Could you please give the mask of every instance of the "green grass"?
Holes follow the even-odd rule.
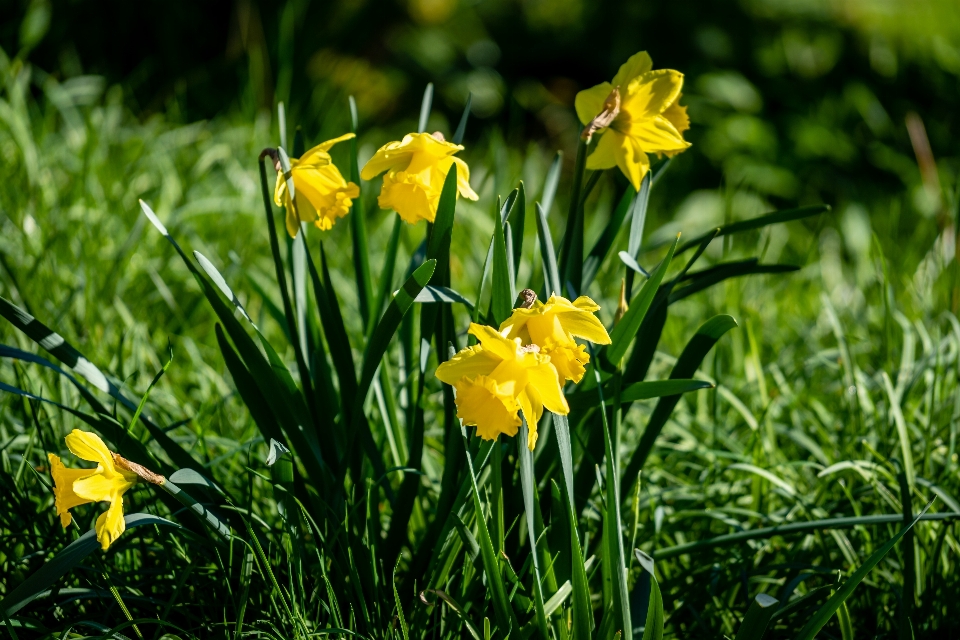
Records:
[[[667,174],[654,188],[639,262],[652,272],[682,230],[676,257],[663,264],[644,315],[642,275],[633,283],[635,330],[592,361],[625,354],[624,366],[601,368],[603,413],[593,368],[570,397],[577,397],[565,444],[564,420],[542,421],[537,449],[528,458],[511,438],[492,446],[457,428],[450,393],[431,374],[450,340],[462,345],[471,311],[463,304],[410,305],[427,272],[474,302],[481,317],[500,314],[509,289],[507,248],[518,250],[517,289],[544,281],[536,212],[553,154],[536,146],[519,153],[493,131],[465,151],[480,202],[445,202],[423,254],[414,258],[426,229],[402,225],[393,257],[388,249],[395,215],[375,208],[376,185],[363,185],[373,293],[387,291],[380,328],[363,321],[352,248],[352,216],[324,236],[311,232],[304,274],[306,357],[298,359],[278,286],[256,164],[259,149],[276,144],[276,126],[266,114],[253,124],[224,119],[186,126],[133,119],[115,93],[88,77],[59,84],[28,67],[5,77],[0,128],[1,296],[34,315],[105,372],[130,406],[96,390],[88,400],[62,375],[7,351],[0,361],[0,382],[92,416],[109,445],[173,479],[181,500],[146,485],[129,494],[125,512],[154,514],[182,526],[131,527],[106,554],[96,549],[2,623],[11,637],[158,636],[300,638],[355,634],[371,638],[505,637],[505,628],[520,626],[510,637],[610,638],[629,621],[638,637],[735,638],[758,593],[779,599],[763,638],[794,638],[825,622],[821,637],[901,637],[943,637],[956,632],[958,542],[952,512],[960,511],[957,451],[960,324],[946,309],[956,267],[929,243],[929,229],[904,242],[882,218],[866,228],[830,212],[714,238],[680,282],[674,282],[697,252],[683,247],[710,227],[672,219],[684,187]],[[63,532],[55,515],[45,452],[64,453],[63,434],[89,425],[70,411],[5,391],[0,396],[0,596],[6,596],[89,528],[100,509],[81,506],[75,527]],[[629,229],[615,225],[616,241],[586,291],[602,305],[600,318],[610,328],[625,268],[615,254],[629,246]],[[623,183],[608,171],[585,200],[583,255],[588,255],[623,195]],[[522,178],[525,196],[523,236],[498,231],[495,210]],[[801,269],[713,281],[711,275],[750,257]],[[672,377],[715,385],[671,399],[624,400],[672,392],[631,386]],[[757,217],[751,195],[731,187],[720,191],[728,223]],[[210,260],[258,330],[230,305],[193,257],[194,249]],[[2,319],[1,344],[56,360],[23,333]],[[547,217],[558,249],[570,197],[566,178]],[[155,374],[168,362],[168,341],[175,358],[148,398],[143,419],[124,432]],[[185,261],[139,210],[145,199],[184,251]],[[924,517],[888,553],[875,555],[936,496]],[[277,250],[287,280],[294,279],[281,226]],[[294,451],[268,467],[271,437]],[[417,367],[421,335],[435,343],[423,372]],[[361,157],[382,141],[363,134]],[[496,244],[481,290],[487,247]],[[907,193],[890,207],[910,207]]]

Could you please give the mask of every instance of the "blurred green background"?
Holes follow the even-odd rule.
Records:
[[[847,211],[852,243],[866,244],[872,225],[898,235],[903,231],[927,247],[946,213],[940,189],[950,192],[953,185],[924,183],[904,119],[914,111],[925,126],[940,179],[952,182],[958,168],[955,143],[960,109],[960,12],[953,0],[765,0],[666,2],[559,0],[439,0],[306,2],[180,1],[130,3],[117,1],[7,2],[0,33],[0,48],[65,82],[90,73],[120,87],[122,104],[140,121],[159,114],[171,124],[216,118],[253,122],[259,112],[273,113],[277,101],[286,102],[288,121],[302,126],[309,142],[346,129],[345,96],[355,95],[365,131],[391,122],[394,136],[412,127],[425,83],[436,83],[435,120],[439,128],[458,117],[468,92],[472,93],[475,119],[466,136],[470,145],[498,131],[513,147],[533,141],[547,150],[565,149],[570,160],[577,127],[571,105],[576,91],[610,78],[620,63],[637,50],[649,50],[656,65],[686,73],[685,102],[691,107],[693,152],[682,155],[669,175],[685,193],[679,214],[708,224],[724,210],[716,190],[720,185],[773,206],[824,201]],[[907,211],[890,213],[890,196],[908,190]],[[96,100],[90,87],[74,100]],[[369,144],[378,145],[388,138],[378,131]]]

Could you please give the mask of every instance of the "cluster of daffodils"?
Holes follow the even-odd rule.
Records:
[[[610,344],[610,337],[594,313],[600,308],[591,298],[581,297],[572,302],[555,294],[544,303],[536,301],[532,291],[524,290],[532,304],[514,310],[513,314],[497,329],[472,323],[468,332],[477,338],[479,344],[462,350],[437,368],[438,379],[455,387],[458,416],[465,426],[475,426],[480,437],[491,441],[501,434],[515,436],[521,424],[521,413],[528,426],[528,448],[533,451],[537,438],[537,425],[545,407],[555,414],[566,415],[570,410],[563,393],[563,386],[568,380],[577,383],[582,379],[589,356],[584,346],[577,343],[574,338],[582,338],[598,344]]]
[[[74,455],[83,460],[97,463],[97,468],[77,469],[66,468],[56,454],[48,454],[54,485],[55,507],[64,528],[68,527],[73,519],[69,509],[93,502],[109,502],[109,508],[97,518],[95,525],[96,535],[104,551],[126,530],[123,514],[123,495],[140,480],[160,485],[164,482],[163,478],[109,450],[100,437],[95,434],[75,429],[65,437],[67,447]]]
[[[649,154],[672,156],[689,147],[682,134],[690,127],[685,107],[679,105],[684,75],[674,70],[653,70],[650,55],[640,51],[623,64],[611,83],[605,82],[578,93],[575,99],[576,113],[584,125],[583,138],[597,141],[587,159],[587,169],[600,170],[618,167],[637,190],[650,167]],[[455,155],[465,147],[446,141],[440,132],[430,133],[412,133],[381,147],[362,169],[359,177],[368,181],[384,173],[378,204],[383,209],[394,209],[406,223],[415,224],[421,220],[434,222],[445,177],[452,166],[457,165],[457,194],[473,201],[479,198],[469,184],[470,173],[467,164]],[[359,194],[359,185],[346,181],[331,159],[329,151],[335,144],[355,137],[350,133],[317,145],[298,158],[290,158],[290,172],[286,176],[275,153],[277,176],[274,198],[276,205],[286,208],[286,228],[291,238],[296,236],[302,223],[313,222],[320,230],[329,230],[339,218],[346,215]],[[289,193],[288,182],[291,178],[294,194]]]

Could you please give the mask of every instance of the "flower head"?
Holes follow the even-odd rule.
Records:
[[[436,374],[440,380],[455,387],[458,416],[465,425],[476,426],[478,436],[488,440],[496,439],[500,433],[515,436],[521,423],[518,411],[522,413],[529,427],[528,446],[533,451],[537,437],[537,424],[545,407],[554,413],[567,415],[569,408],[561,390],[557,373],[549,357],[542,354],[536,345],[521,346],[521,340],[506,339],[493,328],[471,323],[469,333],[477,337],[481,344],[463,349],[452,358],[438,367]]]
[[[350,133],[315,146],[300,157],[290,159],[291,173],[294,186],[294,197],[292,203],[283,172],[278,170],[274,199],[277,206],[284,206],[286,210],[286,228],[290,237],[295,237],[299,231],[301,222],[313,222],[320,230],[330,230],[338,218],[348,215],[353,199],[359,197],[359,188],[356,184],[346,181],[333,163],[329,153],[330,148],[339,142],[354,138],[356,134]]]
[[[588,126],[584,133],[600,134],[595,149],[587,158],[587,168],[597,170],[618,166],[635,188],[639,190],[642,178],[650,168],[649,154],[673,156],[689,147],[682,134],[690,127],[685,107],[678,105],[683,83],[683,74],[669,69],[653,70],[650,55],[640,51],[623,64],[611,83],[605,82],[578,93],[575,100],[576,111],[582,123]]]
[[[500,333],[509,339],[519,339],[524,343],[539,344],[541,354],[548,355],[560,378],[560,384],[569,379],[577,383],[582,379],[589,356],[584,346],[577,344],[574,338],[582,338],[598,344],[609,344],[611,340],[602,324],[594,314],[600,307],[590,298],[583,295],[572,302],[562,296],[552,295],[545,304],[535,300],[528,308],[518,308],[500,325]]]
[[[391,142],[381,147],[362,169],[361,176],[364,180],[369,180],[386,171],[377,204],[383,209],[393,209],[408,223],[414,224],[422,219],[432,223],[435,218],[444,181],[451,167],[457,164],[457,190],[460,196],[476,201],[479,197],[471,188],[469,182],[469,168],[463,160],[453,157],[463,146],[446,142],[440,134],[413,133],[407,135],[400,141]]]
[[[141,477],[153,482],[163,482],[162,478],[110,451],[96,434],[75,429],[65,437],[68,449],[79,458],[99,465],[93,469],[70,469],[65,467],[58,456],[48,453],[54,485],[55,506],[64,529],[71,523],[71,515],[68,509],[92,502],[105,501],[110,503],[109,509],[98,517],[95,526],[98,539],[104,551],[122,534],[125,528],[122,497]]]

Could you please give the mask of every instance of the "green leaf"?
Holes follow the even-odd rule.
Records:
[[[416,297],[415,302],[422,303],[459,303],[463,304],[472,310],[475,307],[473,303],[458,292],[447,287],[435,286],[427,285]]]
[[[578,145],[567,220],[560,253],[559,269],[561,274],[563,290],[570,297],[581,294],[584,238],[584,217],[581,197],[587,152],[587,142],[580,138]],[[573,292],[566,292],[567,286],[571,287]]]
[[[0,610],[7,616],[12,616],[56,582],[64,575],[101,546],[96,537],[96,531],[92,529],[75,540],[9,593],[0,604]],[[180,525],[160,517],[144,513],[136,513],[124,517],[125,529],[129,530],[144,525],[160,525],[180,528]]]
[[[449,286],[449,255],[456,209],[458,172],[457,165],[453,164],[446,175],[438,204],[437,213],[428,240],[426,250],[426,256],[428,260],[433,259],[437,262],[433,284],[443,286]]]
[[[650,593],[644,629],[643,640],[662,640],[664,632],[665,617],[662,597],[658,582],[655,576],[653,558],[636,548],[635,554],[641,566],[647,574],[650,581]]]
[[[670,375],[671,380],[688,379],[696,372],[705,356],[725,333],[738,325],[730,315],[718,315],[705,322],[687,344],[675,364]],[[681,396],[673,395],[661,397],[647,423],[639,443],[626,467],[623,476],[625,483],[625,491],[628,495],[632,485],[651,451],[658,436]]]
[[[619,234],[628,213],[632,211],[636,193],[632,185],[628,185],[620,200],[603,231],[584,261],[583,272],[583,284],[585,291],[593,281]]]
[[[160,487],[197,515],[209,526],[216,532],[228,540],[232,537],[229,526],[225,523],[214,513],[203,504],[198,501],[191,496],[169,479],[167,479]]]
[[[512,250],[513,280],[517,277],[522,257],[523,238],[524,234],[526,213],[525,204],[525,193],[523,181],[521,181],[516,191],[517,195],[513,206],[509,214],[511,230]]]
[[[624,403],[685,393],[698,390],[713,388],[713,384],[704,380],[690,379],[667,379],[669,380],[642,381],[625,387],[621,392],[621,402]],[[579,412],[597,406],[599,402],[599,397],[595,390],[578,391],[566,397],[572,412]],[[612,395],[613,390],[609,382],[604,388],[604,397]]]
[[[563,152],[558,150],[545,177],[543,191],[540,200],[544,216],[548,216],[553,204],[561,175]]]
[[[547,297],[554,294],[562,295],[562,290],[560,284],[559,274],[555,251],[544,209],[537,202],[536,207],[538,235],[539,240],[546,292]]]
[[[491,591],[491,596],[497,621],[501,634],[505,638],[520,627],[515,613],[509,601],[497,558],[492,543],[485,519],[472,461],[469,452],[465,429],[462,429],[463,444],[467,452],[468,470],[478,532],[478,538],[487,584]]]
[[[452,143],[458,145],[462,144],[463,136],[464,138],[467,123],[469,118],[472,102],[472,93],[468,93],[468,94],[463,112],[457,128],[451,140]]]
[[[425,132],[427,127],[432,105],[434,89],[433,83],[428,83],[425,88],[422,100],[418,126],[418,132],[421,133]]]
[[[699,245],[703,240],[710,237],[715,233],[718,237],[760,228],[779,223],[802,219],[830,211],[831,207],[827,205],[812,205],[793,209],[771,212],[755,218],[736,222],[719,228],[719,233],[714,229],[685,243],[676,252],[680,254],[695,246]]]
[[[357,291],[360,312],[365,324],[370,322],[373,290],[368,250],[368,237],[366,227],[365,213],[362,196],[352,199],[350,218],[350,223]],[[358,142],[356,136],[349,141],[349,156],[348,163],[349,167],[350,181],[357,185],[362,185],[358,161]],[[349,101],[351,116],[351,132],[358,134],[358,117],[356,105],[353,96],[349,96]]]
[[[742,621],[735,640],[761,640],[771,619],[778,610],[780,601],[771,596],[761,593],[755,597]]]
[[[533,589],[537,627],[543,640],[551,640],[548,631],[541,582],[541,570],[537,547],[538,534],[535,524],[541,519],[538,508],[535,503],[536,483],[534,477],[533,453],[527,446],[529,431],[526,420],[522,418],[521,426],[516,440],[520,462],[520,477],[527,528],[527,534],[533,566]]]
[[[804,626],[797,636],[797,640],[812,640],[853,592],[859,584],[867,575],[897,543],[921,518],[933,503],[932,500],[911,523],[900,530],[897,534],[871,555],[867,559],[817,612]]]
[[[492,295],[491,305],[494,322],[498,326],[510,316],[515,297],[510,287],[510,278],[504,233],[504,229],[498,211],[495,217],[495,227],[493,239]]]
[[[380,288],[378,297],[370,319],[366,333],[369,336],[379,319],[383,309],[393,289],[394,273],[403,222],[398,214],[394,219],[394,223],[386,249],[380,281]]]
[[[604,348],[605,357],[611,363],[618,365],[622,359],[629,345],[636,335],[669,266],[679,241],[679,235],[658,267],[630,303],[629,310],[616,325],[611,333],[611,344]]]

